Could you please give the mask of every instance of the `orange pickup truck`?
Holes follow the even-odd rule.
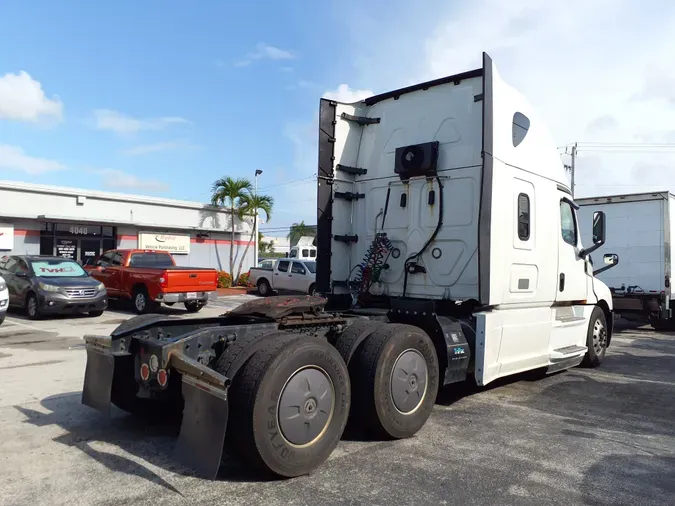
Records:
[[[206,305],[211,295],[217,288],[217,270],[210,268],[186,268],[177,266],[170,252],[149,250],[120,249],[107,251],[85,267],[92,277],[100,281],[106,286],[108,297],[131,300],[135,311],[139,314],[151,312],[159,307],[162,302],[170,306],[181,301],[189,312],[196,312]]]

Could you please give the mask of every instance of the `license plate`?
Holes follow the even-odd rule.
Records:
[[[197,297],[197,293],[195,292],[189,292],[187,293],[186,294],[186,299],[190,300],[192,299],[196,299]]]

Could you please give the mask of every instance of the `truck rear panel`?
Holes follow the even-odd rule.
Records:
[[[648,293],[670,292],[668,281],[671,275],[670,263],[672,256],[673,220],[669,218],[675,197],[666,192],[584,198],[575,200],[580,205],[579,218],[582,223],[591,221],[594,211],[604,211],[607,217],[607,238],[605,244],[592,255],[596,270],[601,264],[603,254],[614,253],[619,254],[620,262],[616,267],[599,274],[598,278],[614,289],[636,286]],[[591,244],[590,230],[583,229],[582,236],[584,244]]]

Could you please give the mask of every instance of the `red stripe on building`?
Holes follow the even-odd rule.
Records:
[[[209,244],[226,245],[230,245],[233,241],[227,240],[215,239],[201,238],[197,238],[191,237],[191,243],[200,244]],[[126,240],[133,241],[137,241],[138,237],[134,235],[118,235],[117,238],[118,241]],[[249,241],[241,240],[237,240],[233,242],[237,245],[247,245]]]
[[[191,243],[204,244],[225,244],[229,245],[233,242],[229,240],[198,238],[191,238]],[[236,240],[233,244],[242,245],[247,245],[249,241],[240,240]]]
[[[39,230],[27,230],[15,229],[14,231],[14,235],[17,236],[37,236],[41,235]]]

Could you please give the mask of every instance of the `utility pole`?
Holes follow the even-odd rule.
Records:
[[[574,197],[575,189],[575,167],[577,151],[577,143],[575,142],[572,147],[571,160],[571,185],[572,197]]]
[[[255,234],[254,246],[254,260],[253,265],[255,268],[258,264],[259,244],[259,239],[258,228],[259,226],[258,221],[259,217],[258,215],[258,211],[256,208],[255,212],[256,214],[255,225],[253,233]],[[258,180],[258,176],[264,172],[260,169],[256,169],[255,173],[254,182],[254,194],[257,198]]]

